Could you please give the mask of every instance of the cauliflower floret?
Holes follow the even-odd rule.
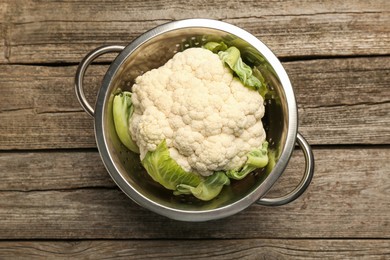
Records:
[[[246,161],[246,154],[251,151],[261,146],[266,137],[261,120],[264,114],[263,98],[255,91],[245,87],[223,63],[217,55],[208,50],[200,48],[191,48],[177,54],[163,66],[145,73],[137,78],[132,90],[133,92],[132,99],[134,111],[129,123],[131,136],[140,148],[140,155],[142,161],[147,151],[154,151],[159,143],[165,139],[170,152],[170,156],[186,171],[196,172],[206,177],[215,171],[239,169]]]

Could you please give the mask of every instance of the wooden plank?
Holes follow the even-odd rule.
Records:
[[[290,76],[296,95],[298,106],[300,130],[312,144],[381,144],[390,142],[390,138],[388,126],[390,125],[390,66],[381,63],[382,58],[373,58],[368,61],[364,58],[353,58],[349,59],[319,60],[285,63],[286,69]],[[377,136],[382,136],[378,140]]]
[[[133,240],[111,241],[107,240],[97,241],[57,241],[53,242],[43,241],[20,241],[0,242],[0,259],[37,259],[44,258],[67,259],[71,258],[84,259],[99,259],[104,258],[127,259],[149,259],[153,258],[164,259],[267,259],[347,259],[387,259],[390,254],[390,241],[377,239],[373,240],[356,239],[352,240],[339,240],[321,239],[317,240],[295,239],[253,239],[249,240],[146,240]]]
[[[7,50],[7,55],[0,56],[0,63],[27,63],[78,62],[88,51],[105,44],[121,44],[125,45],[144,32],[158,25],[169,21],[195,17],[206,17],[229,22],[245,29],[261,39],[274,50],[277,55],[283,57],[350,55],[374,55],[390,53],[389,19],[390,3],[386,0],[366,1],[358,0],[316,2],[306,0],[296,1],[248,1],[244,2],[230,1],[192,1],[184,4],[180,1],[132,1],[130,6],[126,0],[108,4],[103,0],[91,2],[80,1],[40,2],[25,0],[6,1],[5,14],[0,19],[5,25],[4,30],[8,32],[3,38],[7,44],[2,47]]]
[[[316,139],[321,140],[321,144],[390,144],[389,128],[390,118],[390,103],[386,103],[374,105],[370,104],[359,104],[351,106],[329,107],[325,107],[314,109],[299,109],[300,125],[299,131],[305,136],[310,143],[315,144],[319,143]],[[378,134],[382,138],[377,138]]]
[[[0,172],[0,190],[5,191],[29,191],[40,190],[86,188],[84,187],[111,188],[116,186],[105,169],[101,160],[99,154],[96,150],[86,151],[55,151],[31,152],[12,152],[0,153],[0,164],[2,169]]]
[[[389,101],[390,93],[390,57],[371,57],[369,58],[327,59],[322,59],[292,62],[284,62],[283,64],[290,77],[296,96],[298,106],[304,109],[312,107],[322,107],[353,106],[362,104],[385,103]]]
[[[390,57],[385,57],[368,58],[330,59],[284,63],[296,92],[296,98],[299,108],[300,131],[314,144],[390,144],[390,138],[390,84]],[[96,148],[93,130],[93,120],[81,108],[75,96],[73,84],[76,66],[59,66],[59,67],[2,65],[0,71],[0,149],[6,150],[15,149],[78,148]],[[102,77],[109,66],[91,66],[87,73],[85,91],[89,100],[93,105]]]
[[[76,66],[62,67],[22,66],[2,66],[0,84],[0,128],[3,132],[0,136],[1,149],[10,149],[63,148],[96,147],[93,130],[93,119],[84,112],[77,100],[74,89],[74,78]],[[93,66],[87,70],[88,76],[84,79],[87,98],[93,105],[96,99],[97,91],[107,66]]]
[[[10,163],[1,176],[8,183],[12,181],[16,183],[9,188],[7,183],[1,186],[0,197],[0,239],[151,239],[203,239],[290,238],[390,238],[390,204],[389,198],[390,168],[390,148],[364,148],[356,147],[341,149],[315,149],[316,167],[315,175],[311,185],[302,197],[290,204],[280,207],[266,207],[254,205],[229,218],[208,222],[196,223],[178,222],[155,214],[135,204],[119,190],[104,187],[77,189],[84,186],[90,178],[92,185],[97,185],[92,173],[103,171],[103,168],[85,167],[82,161],[75,161],[72,166],[69,162],[61,164],[54,162],[55,167],[51,170],[46,169],[40,170],[33,166],[27,167],[16,175]],[[273,197],[285,194],[297,184],[303,171],[304,163],[303,156],[298,151],[293,156],[286,171],[267,197]],[[29,188],[35,190],[25,191],[24,173],[28,181],[35,176],[46,190],[38,191],[38,184],[33,182]],[[78,155],[88,161],[90,156],[76,154],[71,156],[64,154],[60,161],[60,155],[52,158],[58,162],[70,160]],[[53,172],[53,176],[61,176],[56,171],[64,173],[64,181],[68,184],[59,184],[60,180],[53,181],[48,172]],[[66,168],[75,168],[75,173],[68,178],[65,174],[71,170]],[[26,156],[26,164],[32,163],[34,156]],[[101,179],[101,183],[107,181],[107,186],[111,185],[110,181]]]

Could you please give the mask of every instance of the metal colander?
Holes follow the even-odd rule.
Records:
[[[75,83],[77,96],[84,110],[95,119],[95,136],[100,155],[109,173],[118,186],[133,200],[140,205],[157,213],[173,219],[188,221],[204,221],[226,217],[234,214],[254,203],[266,205],[281,205],[292,201],[300,196],[310,183],[314,170],[314,159],[309,145],[298,132],[297,108],[294,93],[289,78],[282,65],[269,48],[251,34],[233,25],[218,21],[206,19],[190,19],[167,23],[157,27],[145,33],[126,46],[103,46],[89,53],[81,62],[76,73]],[[219,196],[210,201],[201,201],[187,195],[176,196],[152,180],[141,165],[139,156],[127,150],[120,142],[115,132],[112,115],[112,104],[114,95],[121,90],[130,90],[135,78],[145,72],[163,65],[176,53],[190,47],[199,47],[210,41],[222,41],[239,48],[246,63],[257,68],[262,74],[268,84],[269,92],[265,99],[265,107],[266,111],[263,121],[269,143],[270,152],[273,158],[265,169],[256,172],[239,181],[232,181],[231,186],[225,186]],[[292,192],[280,198],[267,199],[263,197],[282,174],[287,165],[295,146],[295,141],[302,147],[306,160],[305,173],[300,183]],[[120,52],[112,63],[104,77],[94,109],[86,100],[83,89],[83,80],[86,69],[94,59],[107,52]]]

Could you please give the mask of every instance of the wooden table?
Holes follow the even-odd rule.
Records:
[[[390,0],[280,1],[177,1],[124,1],[64,1],[0,0],[0,258],[89,258],[122,257],[126,259],[154,258],[159,259],[239,259],[349,258],[390,259],[390,10]],[[191,17],[203,17],[225,21],[246,29],[267,44],[281,60],[291,79],[298,103],[300,131],[312,145],[316,161],[315,176],[307,192],[293,203],[280,207],[251,206],[242,212],[226,219],[202,223],[189,223],[174,221],[155,214],[135,204],[116,187],[103,166],[96,148],[93,130],[93,120],[81,108],[75,96],[73,82],[77,65],[85,54],[96,47],[107,44],[125,45],[147,30],[165,22]],[[286,171],[269,196],[283,195],[295,186],[303,172],[304,162],[302,153],[297,149]],[[92,103],[95,98],[100,82],[113,57],[107,55],[88,70],[86,91]]]

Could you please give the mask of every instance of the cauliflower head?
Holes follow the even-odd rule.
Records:
[[[133,93],[131,97],[134,108],[133,114],[129,120],[129,129],[133,139],[139,147],[141,160],[143,159],[148,151],[154,151],[161,142],[165,139],[171,157],[186,171],[198,173],[207,177],[216,171],[225,171],[238,169],[245,164],[249,152],[261,146],[265,139],[265,132],[261,120],[264,114],[264,108],[263,99],[257,91],[245,87],[238,78],[234,77],[231,71],[221,60],[218,55],[206,49],[200,48],[191,48],[178,53],[163,66],[149,71],[138,77],[132,88]]]

